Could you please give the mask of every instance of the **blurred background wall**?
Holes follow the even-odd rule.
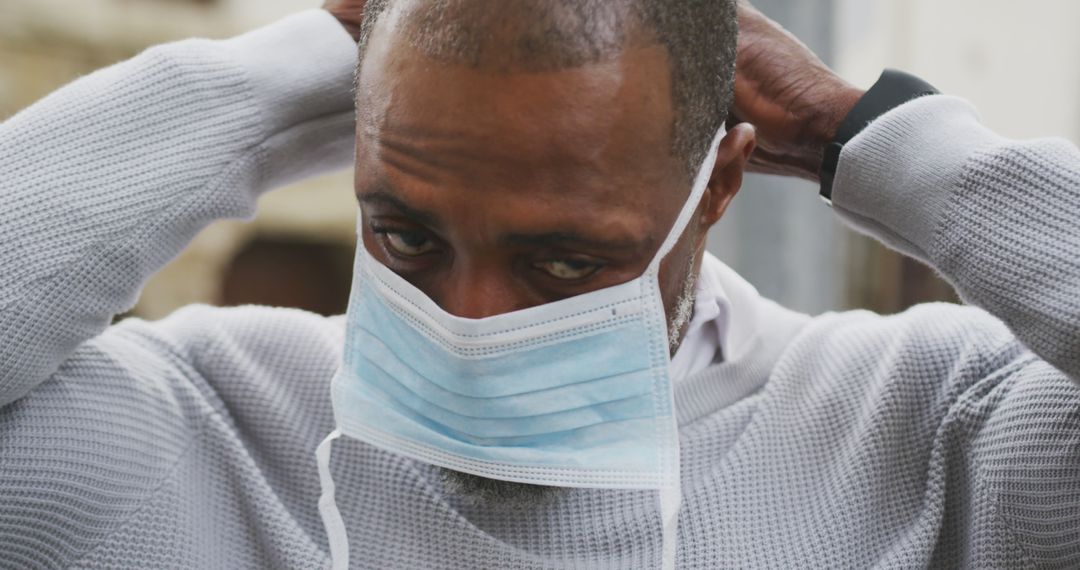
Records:
[[[1080,67],[1073,64],[1080,53],[1080,35],[1073,29],[1080,20],[1080,3],[1073,0],[1032,0],[1022,3],[1003,0],[757,0],[758,7],[787,26],[854,84],[868,88],[884,66],[898,67],[921,75],[944,91],[974,101],[989,126],[1013,138],[1056,135],[1080,142]],[[196,302],[226,304],[256,303],[302,307],[329,315],[344,310],[351,273],[355,209],[349,172],[340,172],[265,195],[254,223],[220,222],[203,231],[191,246],[148,284],[133,314],[156,319],[183,305]],[[859,307],[892,313],[920,301],[952,299],[951,291],[923,266],[892,253],[843,227],[820,201],[811,183],[753,175],[709,241],[709,248],[757,286],[762,293],[792,307],[812,313]],[[149,45],[189,37],[227,37],[264,24],[291,12],[320,5],[318,0],[0,0],[0,119],[5,119],[71,79],[134,55]]]

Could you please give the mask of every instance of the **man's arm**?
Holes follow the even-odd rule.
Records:
[[[1071,143],[1056,139],[1023,142],[1004,139],[979,124],[973,108],[960,99],[932,95],[911,101],[880,117],[844,146],[833,185],[832,202],[837,213],[857,228],[908,255],[928,263],[946,277],[966,302],[980,307],[1002,320],[1028,348],[1075,380],[1080,379],[1080,152]],[[840,80],[803,45],[744,2],[739,3],[741,29],[734,119],[752,122],[758,129],[761,151],[752,159],[756,170],[817,179],[823,151],[863,92]]]
[[[80,343],[100,333],[115,315],[131,306],[148,277],[177,254],[199,230],[218,218],[251,216],[259,194],[295,179],[348,164],[352,158],[353,114],[350,80],[355,63],[355,44],[340,23],[325,11],[309,11],[228,41],[190,40],[153,48],[133,59],[85,77],[52,94],[0,125],[0,195],[5,199],[0,230],[0,407],[15,401],[51,375]]]
[[[1028,348],[1075,380],[1080,380],[1080,150],[1062,139],[1019,141],[1003,139],[979,124],[975,110],[964,101],[951,97],[931,96],[912,101],[882,116],[844,147],[834,185],[833,203],[837,213],[857,228],[936,268],[955,288],[965,301],[984,309],[1001,319]]]

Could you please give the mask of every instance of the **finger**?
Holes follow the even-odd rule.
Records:
[[[788,156],[773,153],[766,149],[758,147],[751,156],[747,166],[747,171],[752,173],[796,177],[815,182],[819,181],[816,171],[810,172],[805,167]]]

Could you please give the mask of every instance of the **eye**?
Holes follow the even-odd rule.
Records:
[[[587,261],[568,259],[557,259],[538,263],[533,265],[538,269],[557,279],[564,280],[576,280],[585,278],[590,276],[600,269],[601,265]]]
[[[434,242],[422,234],[417,232],[384,230],[380,232],[385,236],[385,241],[391,250],[398,255],[407,256],[418,256],[431,251],[435,248]]]

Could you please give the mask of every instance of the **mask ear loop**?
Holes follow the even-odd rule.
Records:
[[[671,487],[661,489],[659,497],[662,522],[662,570],[675,570],[677,538],[678,515],[681,504],[681,486],[677,479]]]
[[[330,470],[331,443],[342,435],[339,429],[335,429],[320,443],[315,452],[321,489],[321,494],[318,505],[320,514],[328,537],[332,566],[332,570],[347,570],[349,565],[349,551],[347,535],[345,525],[335,500],[335,487]]]
[[[669,254],[683,234],[702,197],[707,189],[716,161],[716,155],[719,145],[727,131],[722,125],[715,134],[701,166],[695,176],[690,194],[678,215],[671,229],[646,270],[646,278],[653,280],[658,303],[659,301],[659,267],[663,259]],[[659,490],[659,502],[662,524],[662,570],[674,570],[677,551],[677,538],[678,516],[681,505],[681,486],[679,469],[677,429],[672,435],[675,439],[676,454],[672,460],[675,465],[675,472],[671,482]],[[674,410],[674,394],[668,394],[672,410]]]
[[[690,194],[661,246],[648,266],[647,273],[651,275],[657,275],[660,264],[682,236],[689,222],[708,186],[716,160],[716,154],[720,143],[726,134],[726,130],[722,125],[714,136],[705,158],[694,179]]]

